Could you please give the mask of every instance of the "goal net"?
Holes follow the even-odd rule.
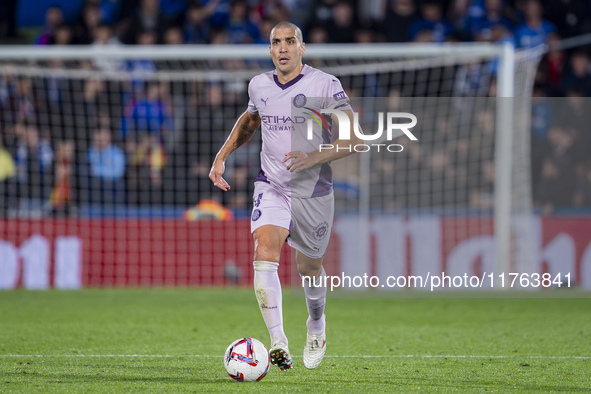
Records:
[[[29,288],[99,286],[213,286],[246,285],[252,283],[252,240],[249,234],[253,184],[259,170],[260,132],[227,160],[225,177],[233,189],[224,193],[213,186],[207,177],[213,158],[248,102],[247,85],[252,76],[273,68],[266,46],[213,46],[93,48],[4,48],[0,68],[1,187],[0,192],[0,288],[24,286]],[[395,138],[404,151],[398,153],[368,152],[333,163],[336,208],[335,225],[325,264],[330,275],[345,272],[383,276],[437,271],[478,273],[515,269],[528,244],[510,243],[512,231],[527,239],[527,225],[514,225],[511,218],[531,212],[531,185],[529,173],[529,103],[535,71],[543,49],[515,52],[510,48],[483,44],[432,45],[373,45],[354,46],[308,46],[304,62],[338,77],[354,105],[374,118],[376,109],[416,114],[418,144]],[[281,264],[280,273],[283,281],[290,281],[290,264]],[[360,115],[365,128],[375,130],[375,121]],[[281,258],[290,263],[290,252],[286,247]],[[361,243],[350,238],[361,235]]]

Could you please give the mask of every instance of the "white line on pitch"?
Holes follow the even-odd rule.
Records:
[[[555,356],[533,355],[326,355],[327,358],[420,358],[424,358],[445,359],[450,358],[469,359],[471,358],[494,359],[525,358],[532,359],[583,359],[581,360],[591,359],[591,356]],[[0,357],[7,358],[56,358],[63,357],[82,358],[86,357],[91,358],[185,358],[189,357],[200,358],[220,358],[223,356],[215,355],[163,355],[157,354],[149,355],[127,354],[31,354],[27,355],[23,354],[0,354]],[[298,358],[302,356],[293,356]]]

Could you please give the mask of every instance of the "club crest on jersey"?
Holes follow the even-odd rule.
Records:
[[[256,221],[261,217],[262,213],[259,209],[255,209],[252,214],[251,220],[254,221]]]
[[[300,93],[301,94],[296,95],[293,100],[293,105],[297,108],[301,108],[305,106],[307,102],[307,99],[305,95]]]
[[[314,238],[318,241],[320,241],[325,238],[328,233],[329,227],[328,223],[325,221],[313,228],[313,234]]]

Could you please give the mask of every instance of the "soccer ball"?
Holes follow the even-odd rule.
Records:
[[[259,340],[252,338],[242,338],[235,341],[227,348],[224,359],[224,364],[227,372],[230,377],[237,381],[244,382],[252,382],[261,380],[267,374],[270,363],[270,357],[267,349]]]

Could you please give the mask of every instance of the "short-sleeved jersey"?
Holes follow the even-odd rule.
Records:
[[[286,153],[296,150],[310,152],[319,149],[319,143],[330,143],[332,134],[330,116],[324,115],[328,128],[314,127],[314,139],[310,141],[305,140],[306,119],[300,116],[293,122],[292,99],[298,98],[294,103],[302,109],[312,110],[331,109],[350,110],[349,99],[344,91],[340,82],[336,77],[305,65],[299,75],[285,84],[280,83],[275,70],[255,76],[250,82],[248,90],[250,99],[247,110],[252,114],[258,114],[261,119],[262,145],[261,156],[261,168],[257,180],[267,182],[279,189],[287,195],[300,198],[317,197],[327,195],[332,192],[332,170],[329,163],[318,165],[299,173],[292,173],[287,170],[288,163],[282,163]]]

